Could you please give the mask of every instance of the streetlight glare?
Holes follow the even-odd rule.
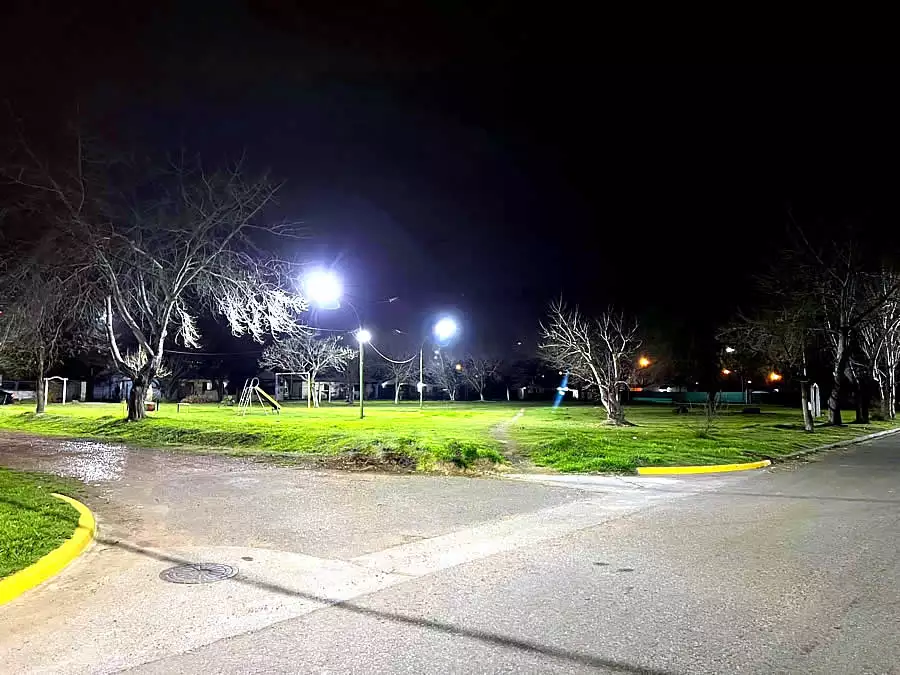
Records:
[[[458,328],[456,323],[451,317],[446,317],[439,320],[434,327],[434,333],[438,340],[443,341],[448,340],[456,334]]]
[[[639,358],[638,364],[640,368],[646,368],[650,366],[651,362],[649,358],[645,356],[643,356]]]
[[[728,353],[733,353],[736,351],[734,347],[728,346],[725,347],[725,352]]]
[[[372,334],[369,330],[360,328],[355,335],[357,340],[362,344],[370,342],[372,338]]]
[[[316,269],[307,274],[303,282],[303,288],[309,300],[318,305],[328,308],[336,308],[342,295],[342,287],[340,279],[333,271],[324,269]]]

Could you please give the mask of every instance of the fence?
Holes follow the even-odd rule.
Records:
[[[36,381],[20,380],[0,380],[0,389],[12,393],[14,399],[19,401],[36,400],[37,394]],[[66,388],[66,402],[71,402],[77,400],[84,400],[84,386],[82,382],[77,380],[68,380]],[[58,380],[50,380],[48,384],[47,399],[49,403],[60,403],[62,399],[62,382]]]

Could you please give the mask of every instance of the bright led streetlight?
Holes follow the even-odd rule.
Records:
[[[434,333],[438,340],[442,342],[448,340],[456,334],[458,327],[455,321],[449,317],[444,317],[437,322],[434,327]]]
[[[730,346],[726,346],[725,348],[725,352],[731,354],[729,353],[733,353],[736,351],[735,348]]]
[[[458,326],[455,320],[450,317],[443,317],[437,321],[432,330],[435,337],[439,343],[444,343],[451,339],[458,332]],[[420,374],[419,381],[417,385],[419,393],[419,404],[420,410],[423,406],[424,392],[424,361],[423,357],[425,341],[423,341],[420,350],[420,360],[419,358]],[[439,355],[439,349],[434,353]]]
[[[455,335],[458,329],[456,322],[452,318],[446,317],[439,320],[435,325],[433,329],[433,332],[438,341],[443,342],[447,341]]]
[[[339,306],[339,302],[342,295],[342,287],[340,279],[333,271],[325,269],[315,269],[305,276],[302,286],[307,297],[312,303],[327,309],[335,309]]]
[[[356,332],[355,336],[359,343],[362,344],[370,342],[372,338],[371,332],[365,329],[361,328]]]

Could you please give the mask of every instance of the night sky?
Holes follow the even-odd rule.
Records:
[[[521,340],[534,342],[542,307],[559,293],[590,310],[615,302],[658,329],[707,335],[742,303],[752,302],[752,276],[776,259],[783,242],[788,204],[810,229],[851,220],[864,237],[891,236],[897,224],[897,107],[892,95],[896,72],[883,68],[840,67],[611,65],[597,43],[602,38],[576,15],[546,8],[532,15],[513,3],[341,3],[223,2],[101,4],[43,10],[21,2],[2,27],[4,89],[12,106],[32,129],[49,129],[78,112],[97,132],[117,143],[199,151],[210,164],[245,153],[252,164],[286,180],[274,217],[302,220],[311,238],[289,254],[338,268],[363,319],[384,333],[395,327],[415,332],[437,311],[451,307],[464,314],[469,345],[504,350]]]

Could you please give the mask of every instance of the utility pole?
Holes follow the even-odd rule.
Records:
[[[419,361],[420,369],[420,375],[418,384],[419,394],[419,405],[420,409],[423,408],[423,394],[424,390],[423,369],[423,358],[424,344],[420,349],[420,357]]]
[[[360,402],[359,409],[360,407],[360,419],[364,419],[364,344],[365,340],[359,339],[359,370]]]

